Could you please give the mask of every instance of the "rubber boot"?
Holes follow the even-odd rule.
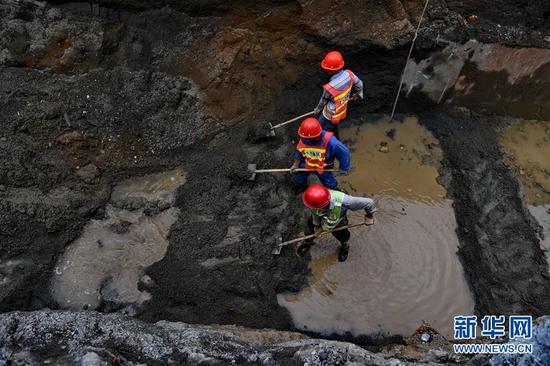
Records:
[[[339,252],[338,257],[339,262],[343,262],[347,260],[349,251],[349,246],[347,242],[342,242],[341,245]]]
[[[371,213],[365,215],[365,225],[369,226],[374,224],[374,215]]]
[[[298,256],[303,257],[306,255],[310,248],[314,243],[312,242],[303,241],[297,249],[296,253],[297,251]]]

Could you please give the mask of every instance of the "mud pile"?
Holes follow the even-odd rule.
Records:
[[[365,83],[366,102],[352,106],[350,116],[390,111],[413,32],[422,10],[423,1],[251,1],[223,2],[122,0],[89,2],[6,0],[0,3],[0,274],[0,311],[66,308],[95,308],[106,311],[123,310],[147,321],[171,320],[199,324],[232,324],[288,330],[295,327],[288,312],[277,303],[277,293],[299,293],[308,283],[308,261],[297,258],[289,247],[278,256],[271,256],[272,245],[300,233],[304,213],[297,197],[292,194],[288,175],[265,175],[249,182],[248,162],[261,168],[289,166],[295,127],[281,130],[275,138],[252,138],[259,126],[309,111],[318,101],[320,81],[325,80],[317,64],[325,50],[337,47],[345,53],[349,66]],[[478,314],[506,313],[550,314],[550,280],[545,255],[539,244],[542,231],[520,196],[521,188],[502,151],[497,134],[502,114],[542,119],[548,118],[549,5],[544,1],[530,2],[527,7],[510,0],[461,2],[431,0],[413,57],[407,66],[404,91],[397,112],[415,112],[439,142],[443,156],[438,176],[454,203],[460,254]],[[82,321],[95,323],[121,321],[118,315],[55,313],[5,314],[8,333],[17,331],[17,318],[52,329]],[[185,173],[185,182],[171,187],[169,197],[142,196],[147,188],[139,188],[130,203],[119,198],[136,191],[132,183],[177,170]],[[63,294],[74,275],[59,285],[56,272],[95,268],[101,269],[89,287],[76,282],[73,294]],[[165,341],[171,332],[128,319],[128,328],[162,333]],[[281,356],[268,349],[269,357],[306,362],[311,353],[302,358],[283,346]],[[148,253],[153,248],[153,259],[123,261],[130,253]],[[151,362],[163,362],[164,356],[149,355]],[[350,345],[333,344],[355,354]],[[92,257],[106,259],[94,267]],[[379,357],[356,350],[364,357]],[[206,356],[229,360],[213,353]],[[121,255],[111,262],[113,251]],[[237,341],[226,346],[240,348]]]

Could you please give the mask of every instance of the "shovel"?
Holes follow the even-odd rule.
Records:
[[[292,170],[289,168],[265,169],[256,169],[257,165],[258,164],[248,164],[248,167],[249,171],[253,174],[247,179],[252,181],[255,180],[256,174],[259,173],[270,173],[289,172]],[[297,169],[293,169],[293,171],[297,172],[314,171],[314,170],[303,168],[295,168]],[[340,170],[336,169],[323,169],[323,171],[328,172],[336,172]]]
[[[269,134],[269,136],[275,136],[275,129],[282,127],[288,124],[305,117],[315,114],[315,111],[310,111],[312,112],[309,112],[281,123],[274,126],[270,123],[268,123],[270,129]],[[350,98],[350,100],[355,101],[357,101],[361,99],[357,93]]]
[[[329,231],[323,231],[317,234],[313,234],[304,236],[284,242],[279,243],[272,251],[272,255],[279,255],[283,247],[292,244],[300,242],[309,239],[317,238],[326,234],[332,233],[334,232],[352,228],[360,226],[365,225],[365,221],[360,223],[356,223],[343,226],[339,227]]]
[[[270,123],[268,123],[270,129],[269,134],[269,136],[275,136],[275,129],[282,127],[295,121],[308,116],[313,115],[315,111],[311,111],[311,112],[306,113],[297,117],[291,119],[281,123],[274,126]]]

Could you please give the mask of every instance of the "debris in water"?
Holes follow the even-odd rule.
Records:
[[[477,22],[478,18],[478,16],[476,15],[472,15],[468,16],[467,20],[469,24],[473,24],[473,23]]]

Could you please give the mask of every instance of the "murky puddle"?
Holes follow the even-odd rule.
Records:
[[[125,306],[128,313],[132,313],[135,308],[150,298],[150,294],[139,288],[139,282],[146,283],[150,280],[144,274],[144,269],[163,258],[169,245],[168,238],[170,227],[176,222],[180,209],[173,207],[175,190],[185,182],[185,175],[180,169],[123,181],[114,188],[111,197],[111,204],[107,205],[104,220],[90,220],[79,239],[74,241],[59,260],[52,279],[52,295],[61,308],[78,309],[95,309],[107,302],[117,307]]]
[[[512,125],[501,133],[500,140],[508,161],[521,183],[523,197],[531,214],[543,228],[543,235],[541,243],[547,251],[550,250],[550,121],[522,121]]]
[[[379,210],[376,225],[352,230],[350,256],[344,264],[337,261],[338,244],[333,237],[326,237],[313,246],[310,266],[313,274],[309,287],[297,294],[278,294],[279,304],[289,309],[297,328],[323,333],[349,333],[356,335],[377,333],[410,335],[423,321],[428,322],[446,336],[452,336],[453,316],[473,313],[473,301],[456,253],[458,242],[455,231],[456,223],[450,200],[444,198],[446,193],[443,187],[436,182],[438,161],[442,155],[437,142],[431,134],[420,126],[414,118],[407,118],[403,123],[380,120],[373,124],[365,124],[344,129],[340,135],[353,150],[352,160],[353,170],[347,177],[340,178],[341,186],[351,194],[369,194],[374,196]],[[363,216],[350,213],[350,222],[361,220]]]

